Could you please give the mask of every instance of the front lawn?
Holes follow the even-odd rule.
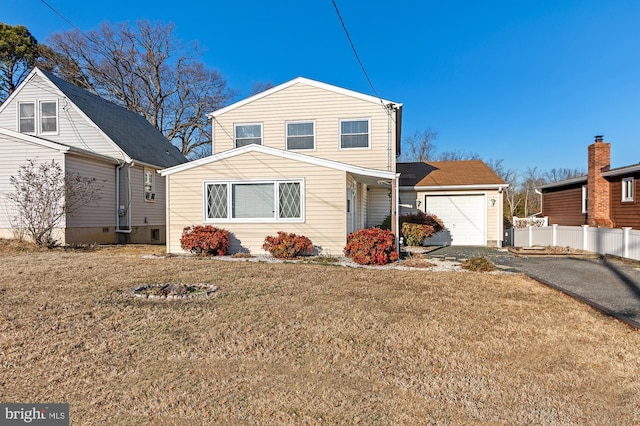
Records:
[[[6,251],[0,254],[0,402],[69,402],[72,424],[442,424],[478,422],[513,424],[638,424],[640,420],[640,333],[557,292],[519,275],[363,269],[328,265],[226,261],[181,257],[151,258],[142,255],[162,252],[159,247],[106,247],[91,251]],[[154,302],[132,297],[127,292],[143,284],[214,284],[220,289],[209,297]]]

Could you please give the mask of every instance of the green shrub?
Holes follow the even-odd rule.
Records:
[[[386,230],[391,230],[391,215],[387,215],[383,221],[378,227],[381,229]]]
[[[180,242],[183,249],[202,256],[209,256],[226,255],[228,251],[230,242],[229,233],[227,230],[217,228],[210,225],[195,225],[193,226],[184,228]]]
[[[495,270],[496,268],[492,261],[485,257],[473,257],[468,259],[461,264],[461,267],[466,270],[477,272],[490,272]]]
[[[290,259],[304,255],[312,254],[314,250],[313,245],[310,239],[304,236],[291,233],[286,233],[281,231],[275,236],[267,236],[264,241],[263,249],[269,252],[274,257],[282,259]]]
[[[353,259],[356,263],[366,265],[382,265],[398,260],[398,254],[396,250],[395,237],[389,230],[385,230],[378,228],[367,228],[356,231],[348,236],[348,242],[344,249],[345,255]]]
[[[443,222],[436,216],[432,214],[427,214],[419,210],[417,213],[404,215],[400,216],[399,220],[401,228],[401,234],[405,240],[405,244],[412,246],[421,245],[425,238],[427,238],[443,230],[444,226]]]

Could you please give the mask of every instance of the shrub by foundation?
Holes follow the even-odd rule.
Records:
[[[311,240],[304,236],[291,233],[286,233],[281,231],[275,236],[267,236],[262,247],[274,257],[282,259],[290,259],[305,255],[312,254],[314,249]]]
[[[344,250],[345,255],[357,263],[364,265],[383,265],[398,260],[398,255],[395,244],[395,237],[389,230],[385,230],[378,228],[368,228],[356,231],[348,236],[348,242]]]
[[[197,225],[184,228],[180,242],[183,249],[202,256],[222,256],[227,254],[230,240],[228,231],[223,229],[217,228],[210,225]]]

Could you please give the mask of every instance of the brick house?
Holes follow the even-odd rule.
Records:
[[[545,185],[538,188],[542,195],[542,215],[548,217],[548,223],[569,226],[589,225],[593,227],[612,228],[629,227],[635,229],[640,229],[640,205],[636,191],[636,182],[640,177],[640,164],[636,164],[612,169],[610,163],[610,156],[611,144],[603,141],[603,136],[596,136],[594,143],[588,147],[588,175]]]

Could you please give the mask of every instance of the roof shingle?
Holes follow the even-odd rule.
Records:
[[[418,186],[422,187],[480,185],[504,185],[505,183],[494,171],[481,160],[468,160],[462,161],[420,162],[397,163],[397,172],[401,173],[400,180],[400,186]]]

